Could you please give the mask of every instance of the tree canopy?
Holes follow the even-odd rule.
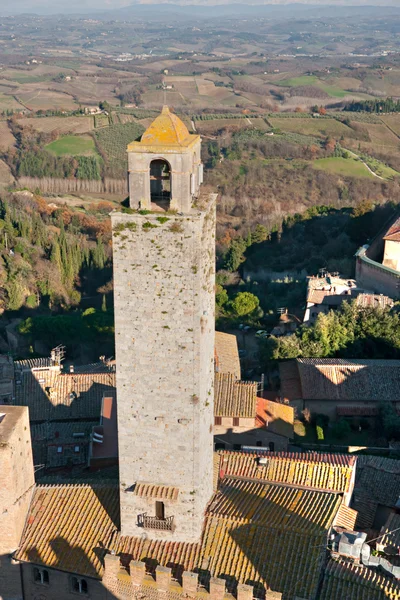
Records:
[[[339,310],[330,312],[326,315],[321,313],[313,326],[301,326],[294,335],[279,338],[271,337],[265,343],[265,350],[266,358],[270,360],[281,360],[300,357],[326,358],[330,357],[353,358],[374,358],[379,359],[400,358],[400,318],[398,312],[389,308],[359,307],[354,300],[352,303],[344,302]]]

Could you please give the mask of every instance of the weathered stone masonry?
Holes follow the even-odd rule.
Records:
[[[112,213],[113,235],[115,308],[120,474],[121,526],[123,535],[147,535],[153,538],[166,538],[191,542],[200,539],[205,507],[212,494],[214,313],[215,249],[215,196],[211,196],[203,203],[204,209],[193,208],[191,212],[179,215],[170,213],[132,214]],[[164,501],[167,529],[147,529],[139,526],[141,515],[155,516],[155,501]],[[138,484],[151,484],[147,494],[138,494]],[[169,491],[158,486],[176,488]]]

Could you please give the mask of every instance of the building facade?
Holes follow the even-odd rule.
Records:
[[[153,538],[198,541],[201,534],[204,512],[212,493],[214,361],[215,205],[215,196],[200,196],[199,137],[191,135],[179,119],[165,108],[143,136],[141,141],[128,146],[131,212],[112,214],[118,409],[121,521],[122,535],[147,535]]]

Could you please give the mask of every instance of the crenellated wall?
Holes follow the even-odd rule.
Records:
[[[181,582],[176,581],[172,576],[172,569],[167,567],[157,566],[155,572],[155,577],[146,573],[146,564],[141,561],[131,561],[127,570],[121,566],[119,556],[108,554],[104,558],[105,566],[105,572],[103,578],[103,585],[117,600],[131,600],[135,598],[140,598],[144,600],[158,600],[160,596],[166,600],[178,600],[185,598],[189,598],[205,600],[233,600],[253,600],[254,595],[254,587],[242,583],[237,585],[235,596],[227,592],[226,579],[210,577],[206,587],[199,582],[199,573],[191,572],[183,572]],[[264,600],[281,600],[282,593],[268,591]]]

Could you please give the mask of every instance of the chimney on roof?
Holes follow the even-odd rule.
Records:
[[[70,365],[69,370],[70,373],[74,373],[74,365]]]
[[[168,567],[159,566],[156,567],[155,575],[156,577],[157,591],[166,593],[168,590],[171,582],[172,570]]]
[[[105,579],[113,578],[112,579],[116,578],[118,573],[120,569],[120,558],[114,554],[106,554],[104,557]]]
[[[189,596],[196,596],[197,591],[198,587],[198,574],[196,573],[184,571],[182,575],[182,585],[184,593]]]
[[[226,592],[226,580],[214,577],[211,577],[210,582],[210,600],[223,600]]]
[[[133,586],[140,586],[142,583],[145,576],[145,563],[141,561],[134,561],[132,560],[129,565],[130,569],[131,582]]]

